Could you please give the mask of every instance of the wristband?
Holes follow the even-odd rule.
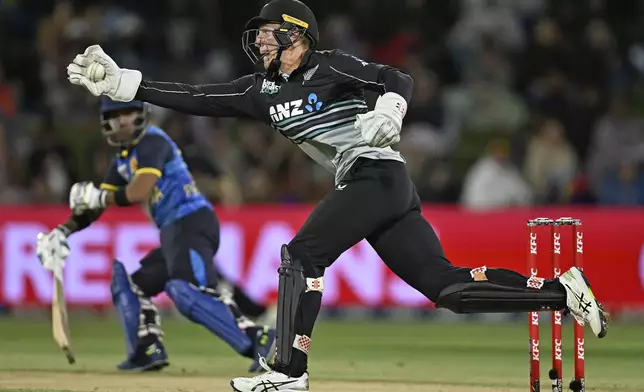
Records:
[[[106,202],[108,191],[106,190],[101,190],[101,195],[100,193],[99,200],[100,208],[104,209],[106,206]]]
[[[69,237],[72,232],[72,230],[63,224],[62,224],[55,227],[59,230],[66,236],[64,237]],[[75,220],[75,221],[78,226],[78,221]]]

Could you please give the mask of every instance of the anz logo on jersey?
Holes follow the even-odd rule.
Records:
[[[274,123],[293,117],[307,113],[311,113],[320,110],[323,106],[323,101],[320,101],[315,93],[308,94],[307,103],[302,110],[303,99],[295,100],[281,104],[272,105],[269,109],[269,115]]]
[[[308,97],[308,102],[309,104],[305,106],[305,109],[309,112],[317,111],[320,110],[323,105],[323,101],[318,101],[318,97],[315,93],[311,93]]]

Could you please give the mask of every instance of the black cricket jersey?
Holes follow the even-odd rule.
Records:
[[[143,80],[140,86],[135,99],[188,114],[200,116],[253,118],[269,125],[296,144],[313,159],[335,174],[336,182],[340,181],[358,157],[403,161],[403,157],[391,148],[377,148],[368,146],[354,126],[356,115],[368,111],[364,95],[364,89],[379,93],[394,92],[402,96],[409,104],[413,88],[412,78],[404,72],[390,66],[367,62],[338,50],[325,51],[308,51],[299,67],[289,75],[282,74],[273,81],[268,80],[265,73],[255,73],[244,76],[229,83],[201,85]]]

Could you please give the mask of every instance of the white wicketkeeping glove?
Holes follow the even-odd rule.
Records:
[[[95,96],[106,95],[115,101],[129,102],[134,99],[142,79],[142,75],[140,71],[121,68],[117,65],[111,57],[107,55],[99,45],[92,45],[87,48],[83,54],[78,54],[71,63],[67,66],[68,78],[71,83],[85,87]],[[94,80],[89,69],[97,65],[104,67],[105,75],[102,80]]]
[[[64,268],[66,259],[69,255],[69,246],[67,240],[67,236],[69,232],[66,228],[60,226],[47,233],[39,233],[37,237],[37,245],[36,250],[38,258],[45,269],[58,273],[60,271]]]
[[[106,208],[105,201],[108,191],[96,188],[92,182],[78,182],[73,185],[70,191],[69,198],[69,205],[71,210],[76,214],[82,213],[83,211],[101,209]]]
[[[400,133],[402,126],[402,122],[407,110],[407,103],[403,97],[393,92],[389,92],[379,97],[375,105],[374,110],[363,114],[358,114],[355,124],[356,129],[360,130],[363,138],[369,146],[384,148],[400,141]]]

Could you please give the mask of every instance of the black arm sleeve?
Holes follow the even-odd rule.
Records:
[[[331,70],[338,74],[339,77],[362,88],[382,94],[388,92],[393,92],[400,95],[409,103],[411,99],[413,91],[413,80],[410,75],[403,71],[387,65],[367,62],[339,50],[332,50],[329,55],[329,63]]]
[[[215,117],[253,117],[253,94],[252,89],[255,84],[255,75],[247,75],[229,83],[202,85],[192,85],[181,83],[149,81],[142,81],[135,98],[155,105],[191,115]]]
[[[127,181],[120,175],[117,169],[117,164],[116,159],[112,159],[106,175],[103,181],[100,185],[101,189],[116,191],[120,187],[127,185]]]
[[[73,214],[70,218],[76,226],[72,232],[78,232],[88,227],[101,216],[104,211],[103,209],[98,209],[96,210],[87,210],[78,215]]]
[[[136,147],[138,166],[136,173],[141,173],[146,172],[154,174],[161,178],[165,163],[171,160],[173,156],[172,146],[163,136],[156,134],[149,134],[144,136]]]

